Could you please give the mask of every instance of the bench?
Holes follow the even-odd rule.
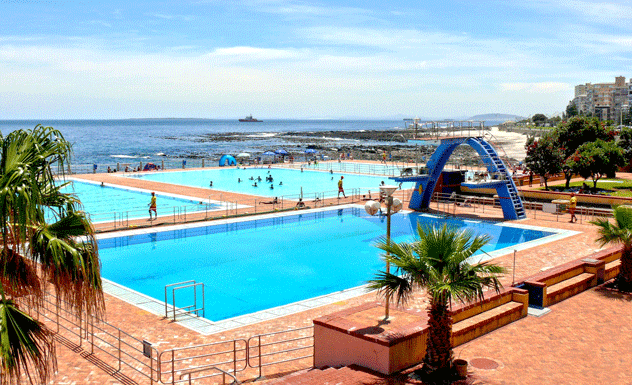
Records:
[[[537,274],[523,281],[519,286],[529,291],[529,304],[538,307],[546,307],[561,301],[580,292],[604,282],[605,274],[606,261],[597,254],[593,254],[591,258],[587,258],[575,260]]]
[[[564,280],[552,285],[547,286],[547,301],[549,305],[556,303],[576,294],[584,291],[593,286],[591,282],[595,279],[595,274],[587,273],[582,273],[571,278]]]
[[[483,301],[473,303],[456,305],[452,310],[453,325],[452,338],[453,346],[457,346],[521,318],[526,317],[528,308],[528,291],[516,288],[510,288],[499,293],[491,292],[486,292]]]
[[[453,324],[452,335],[453,346],[457,346],[472,340],[478,337],[510,323],[524,317],[523,310],[526,308],[523,303],[515,302],[512,301],[493,308]]]
[[[621,261],[622,260],[619,259],[606,263],[605,267],[605,271],[604,278],[606,281],[614,278],[619,274],[620,270]]]

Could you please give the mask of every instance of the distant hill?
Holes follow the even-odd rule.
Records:
[[[520,121],[526,118],[520,116],[508,114],[494,113],[490,113],[488,114],[482,114],[473,116],[466,120],[499,121]]]

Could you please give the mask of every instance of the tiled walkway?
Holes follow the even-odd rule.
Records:
[[[500,363],[499,368],[489,371],[472,369],[479,383],[502,384],[632,384],[628,373],[632,373],[632,322],[632,303],[630,298],[610,298],[600,291],[591,290],[552,307],[552,312],[541,318],[529,317],[500,329],[456,349],[462,358],[487,357]],[[106,294],[107,310],[107,321],[139,339],[151,341],[161,352],[168,348],[245,338],[253,335],[312,325],[312,319],[341,309],[379,299],[371,293],[300,313],[221,333],[204,336]],[[577,235],[542,246],[516,252],[515,278],[526,277],[546,268],[589,255],[600,248],[595,242],[595,228],[588,224],[571,224],[554,216],[538,213],[536,217],[521,221],[520,224],[568,229],[579,231]],[[58,344],[58,373],[51,384],[149,384],[150,380],[124,368],[118,373],[116,361],[102,354],[90,355],[85,351],[87,344],[80,348],[76,346],[79,342],[76,338]],[[349,370],[339,378],[331,374],[328,383],[353,384],[397,384],[397,379],[386,379],[362,372],[361,378],[353,376]],[[195,196],[208,196],[208,189],[185,191],[171,186],[141,181],[129,178],[136,187]],[[311,366],[311,360],[305,359],[264,369],[264,375],[269,377],[306,369]],[[509,272],[503,279],[504,285],[511,285],[513,278],[514,255],[510,253],[494,261],[508,268]],[[486,208],[484,212],[463,211],[464,215],[487,219],[499,219],[502,214],[499,209]],[[254,370],[239,373],[240,380],[251,380],[259,374]],[[112,182],[111,178],[121,179],[107,174],[95,174],[87,178]],[[421,296],[408,306],[415,308],[425,308],[425,299]],[[315,379],[313,384],[326,383]]]

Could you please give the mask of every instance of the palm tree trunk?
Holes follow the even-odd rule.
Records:
[[[428,312],[429,318],[428,322],[429,330],[427,341],[426,356],[425,354],[424,362],[432,371],[437,370],[446,370],[450,369],[452,361],[452,347],[451,343],[452,325],[452,317],[447,305],[446,301],[438,300],[433,298]]]
[[[620,269],[619,276],[619,289],[628,290],[632,289],[632,244],[624,244],[622,252]]]

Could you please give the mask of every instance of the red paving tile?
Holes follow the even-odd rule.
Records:
[[[632,300],[627,297],[610,296],[602,290],[592,289],[551,307],[552,312],[541,318],[529,317],[513,323],[455,349],[456,354],[465,359],[488,358],[499,363],[498,369],[486,370],[469,367],[477,383],[499,384],[632,384],[632,323]],[[140,340],[145,339],[152,342],[161,351],[174,347],[187,346],[249,337],[255,335],[311,325],[314,318],[357,305],[378,300],[374,294],[370,293],[353,299],[222,333],[204,336],[110,296],[106,295],[107,321]],[[593,226],[585,224],[571,224],[554,215],[529,212],[529,219],[518,222],[522,224],[577,230],[578,235],[542,246],[521,251],[516,254],[515,280],[532,275],[545,268],[554,266],[589,255],[600,248],[594,241],[596,232]],[[117,361],[97,350],[94,355],[89,355],[89,345],[84,340],[79,348],[79,339],[67,337],[58,339],[58,372],[50,384],[149,384],[150,380],[125,367],[119,373]],[[336,383],[345,384],[381,384],[414,383],[400,377],[388,379],[361,370],[348,368],[328,371],[325,379],[317,380],[320,371],[308,371],[302,374],[284,378],[288,383],[310,373],[314,378],[310,384]],[[135,187],[208,198],[209,189],[187,189],[129,178],[119,178],[104,173],[84,176],[90,179],[120,184],[122,179]],[[264,368],[263,375],[270,377],[307,369],[312,365],[310,358]],[[503,215],[498,208],[450,208],[460,215],[483,219],[499,219]],[[505,285],[511,285],[514,260],[512,253],[494,259],[510,271],[502,280]],[[416,309],[426,308],[425,298],[420,294],[406,307]],[[249,369],[237,375],[240,380],[252,380],[258,376],[258,370]],[[233,201],[242,198],[235,194]],[[432,212],[438,208],[432,204]]]

